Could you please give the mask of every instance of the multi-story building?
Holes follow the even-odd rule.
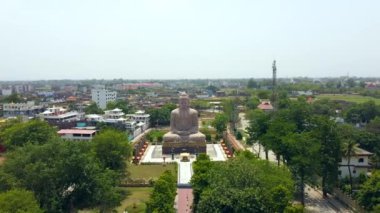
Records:
[[[145,113],[145,111],[139,110],[137,111],[135,112],[137,113],[131,114],[127,114],[126,116],[128,120],[132,120],[137,122],[138,123],[143,123],[147,125],[148,126],[149,126],[150,116],[150,115]]]
[[[26,103],[8,103],[3,105],[3,116],[7,118],[9,117],[24,116],[30,117],[34,117],[40,113],[44,111],[44,106],[40,105],[35,105],[35,102],[33,101],[29,101]]]
[[[365,175],[370,171],[371,167],[370,163],[369,162],[369,157],[374,154],[372,153],[360,148],[355,148],[354,153],[350,158],[350,164],[348,164],[348,158],[346,157],[342,157],[342,159],[340,163],[339,164],[338,173],[340,178],[343,178],[349,176],[349,172],[348,167],[350,167],[352,177],[357,177],[361,174],[365,174]]]
[[[112,101],[116,101],[117,92],[115,91],[111,91],[104,89],[92,89],[91,93],[92,97],[92,101],[94,101],[101,109],[105,109],[108,103]]]
[[[47,108],[47,110],[39,114],[39,117],[49,122],[63,122],[76,121],[80,120],[83,116],[83,113],[80,113],[76,111],[69,111],[69,113],[66,109],[59,107],[53,107],[51,108]]]

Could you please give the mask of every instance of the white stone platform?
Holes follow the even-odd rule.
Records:
[[[166,163],[175,161],[177,163],[180,159],[180,155],[176,154],[175,156],[174,154],[174,160],[172,160],[172,156],[170,155],[163,155],[162,152],[162,145],[149,145],[145,153],[142,157],[141,163],[164,163],[164,158],[165,156],[165,161]],[[209,155],[211,160],[214,161],[223,161],[227,160],[227,158],[220,144],[207,144],[207,155]],[[195,160],[196,156],[194,155],[190,155],[190,161]]]
[[[193,173],[192,168],[192,164],[196,159],[196,155],[190,155],[190,162],[181,162],[178,154],[174,155],[174,161],[171,155],[162,155],[162,145],[149,145],[145,153],[142,158],[141,163],[164,163],[164,156],[166,163],[173,162],[178,162],[178,186],[190,186],[190,181]],[[227,159],[220,144],[207,144],[207,153],[212,161],[226,161]]]

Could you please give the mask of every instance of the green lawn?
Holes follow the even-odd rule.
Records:
[[[350,102],[359,103],[367,102],[367,101],[371,100],[375,101],[376,104],[380,104],[380,99],[375,98],[366,96],[356,95],[335,94],[334,94],[321,94],[323,95],[318,95],[316,96],[318,99],[327,98],[334,100],[342,100]]]
[[[160,164],[148,165],[141,165],[129,164],[128,166],[128,170],[130,174],[130,178],[135,179],[142,178],[147,179],[154,178],[152,179],[157,179],[163,172],[167,170],[171,170],[174,174],[177,174],[176,168],[176,164],[168,164],[164,165]]]
[[[145,212],[146,207],[145,202],[147,202],[153,189],[152,187],[128,187],[127,190],[129,195],[122,201],[121,200],[121,205],[114,209],[115,210],[119,213],[124,213],[125,209],[128,213],[136,213]],[[99,213],[99,209],[95,208],[93,209],[89,209],[79,210],[79,213]]]
[[[128,187],[127,189],[130,194],[127,198],[122,201],[120,206],[115,209],[119,213],[123,213],[125,209],[126,210],[130,213],[134,213],[145,212],[145,208],[146,208],[145,202],[148,201],[153,188],[151,187]]]

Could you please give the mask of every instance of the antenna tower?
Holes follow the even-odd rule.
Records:
[[[276,91],[277,83],[277,73],[276,60],[273,61],[272,70],[273,71],[272,78],[272,107],[273,105],[274,109],[276,109],[277,97]]]

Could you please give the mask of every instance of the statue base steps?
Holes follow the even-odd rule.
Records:
[[[164,142],[162,146],[162,154],[168,155],[173,154],[188,153],[193,154],[206,153],[206,143],[205,141],[203,142]]]

